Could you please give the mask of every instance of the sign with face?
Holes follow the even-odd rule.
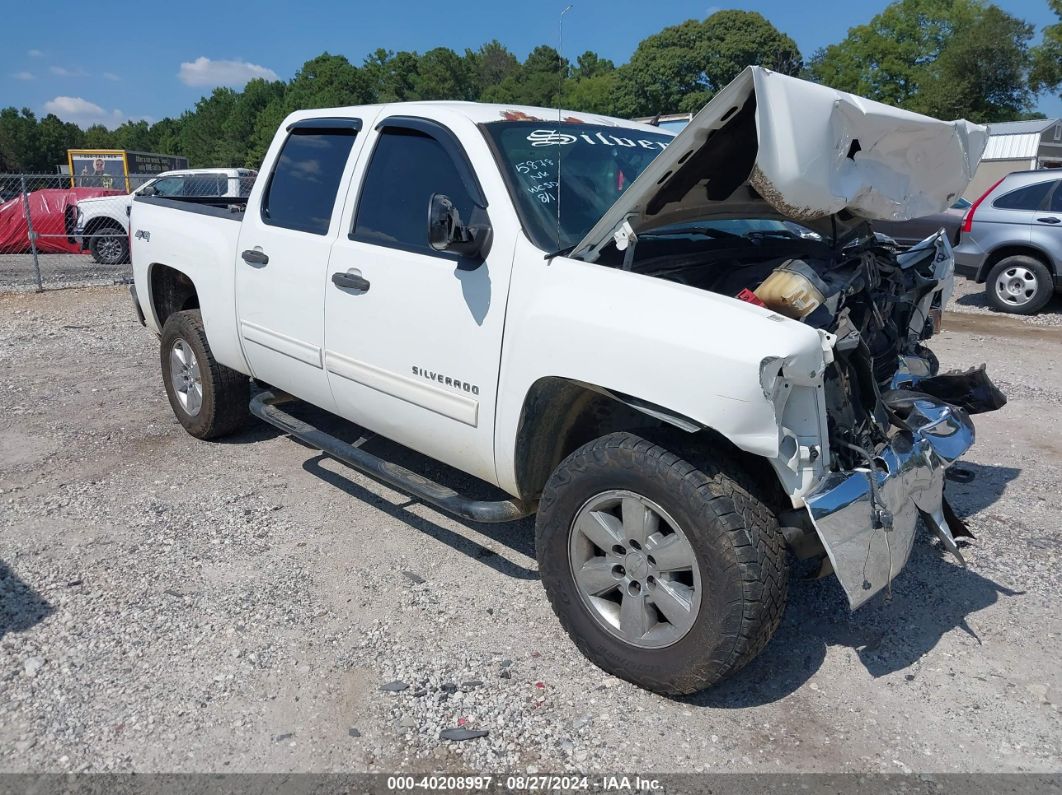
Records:
[[[80,151],[70,155],[71,165],[71,174],[74,179],[74,185],[78,187],[92,187],[125,190],[125,162],[122,153],[106,152]]]

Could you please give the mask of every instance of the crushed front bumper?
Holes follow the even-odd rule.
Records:
[[[962,532],[963,527],[950,528],[945,513],[943,490],[945,469],[970,448],[975,438],[974,426],[966,411],[925,393],[896,391],[883,396],[901,425],[886,446],[879,450],[865,468],[828,474],[806,500],[810,516],[853,610],[884,588],[902,569],[908,560],[920,515],[960,559],[952,531]]]

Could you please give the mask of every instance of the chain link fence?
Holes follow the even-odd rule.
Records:
[[[22,291],[128,282],[133,275],[129,257],[129,218],[134,190],[162,196],[218,196],[247,197],[256,173],[241,170],[237,177],[231,172],[196,172],[162,177],[153,174],[116,177],[110,175],[0,174],[0,291]]]

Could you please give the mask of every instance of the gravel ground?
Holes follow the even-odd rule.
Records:
[[[99,264],[89,254],[42,254],[37,257],[45,289],[109,285],[132,277],[132,268],[130,264],[108,266]],[[0,291],[34,291],[38,288],[32,254],[0,254]]]
[[[979,539],[965,546],[966,570],[924,538],[891,592],[851,615],[834,578],[793,582],[783,625],[763,654],[735,678],[711,691],[680,700],[659,697],[608,676],[585,661],[560,629],[538,584],[530,522],[494,527],[459,522],[423,507],[262,426],[219,444],[195,441],[175,423],[161,389],[156,340],[137,324],[123,287],[0,295],[0,563],[0,771],[633,771],[1060,771],[1062,764],[1059,598],[1062,545],[1058,485],[1062,478],[1062,331],[1013,318],[950,314],[935,348],[947,368],[986,362],[1012,403],[978,420],[979,441],[966,459],[977,480],[948,486],[957,509]],[[465,480],[402,450],[387,452],[402,463],[462,489]],[[484,730],[488,735],[465,741],[439,740],[445,728]]]

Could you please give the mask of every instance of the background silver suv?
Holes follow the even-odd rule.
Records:
[[[998,310],[1020,314],[1034,314],[1049,301],[1055,291],[1062,288],[1062,172],[1050,170],[1011,173],[978,198],[967,212],[960,230],[960,239],[955,251],[957,270],[973,275],[978,283],[985,283],[988,303]]]

